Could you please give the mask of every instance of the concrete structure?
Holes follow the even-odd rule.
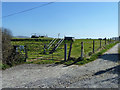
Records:
[[[64,40],[73,41],[76,39],[73,37],[64,37]]]
[[[112,40],[120,41],[120,36],[118,37],[113,37]]]

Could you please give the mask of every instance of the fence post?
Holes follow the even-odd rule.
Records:
[[[101,47],[101,39],[100,41],[100,49]]]
[[[27,46],[25,44],[25,63],[27,58],[28,58],[27,51]]]
[[[109,39],[108,43],[109,42],[108,44],[110,44],[110,38]]]
[[[105,39],[105,46],[106,44],[106,37]]]
[[[72,43],[70,43],[70,48],[69,50],[68,61],[70,58],[72,46]]]
[[[83,42],[81,42],[81,59],[83,59],[84,55],[84,51]]]
[[[109,37],[107,40],[107,44],[109,44]]]
[[[15,54],[16,52],[16,47],[17,46],[13,45],[14,49]]]
[[[17,53],[18,53],[18,49],[19,45],[15,45],[13,46],[14,48],[14,52]]]
[[[67,58],[67,44],[65,42],[64,47],[64,59],[66,62]]]
[[[93,52],[94,54],[95,43],[94,39],[93,42]]]
[[[110,39],[110,44],[111,42],[111,37]]]
[[[46,54],[46,45],[44,43],[44,50],[43,54]]]
[[[53,52],[52,54],[52,61],[53,59]]]

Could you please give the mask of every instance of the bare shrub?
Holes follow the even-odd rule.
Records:
[[[5,65],[11,66],[10,67],[19,63],[23,61],[24,60],[20,60],[22,59],[21,54],[17,53],[16,52],[14,48],[11,43],[12,34],[10,30],[3,28],[2,29],[2,63]]]
[[[7,58],[11,55],[12,51],[11,38],[12,36],[10,30],[2,28],[2,63],[5,64],[9,63],[11,61]]]

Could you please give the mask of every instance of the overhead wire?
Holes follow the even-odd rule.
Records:
[[[35,9],[38,8],[49,5],[49,4],[56,3],[54,2],[51,2],[43,4],[39,6],[38,6],[28,9],[14,13],[7,15],[1,17],[4,18],[18,14],[30,11]]]

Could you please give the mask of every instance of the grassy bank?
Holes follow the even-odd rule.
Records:
[[[71,65],[73,64],[78,65],[82,65],[90,62],[95,60],[96,59],[105,52],[109,49],[113,47],[117,42],[115,43],[107,44],[105,47],[105,41],[103,40],[101,41],[102,47],[100,50],[100,40],[95,39],[95,52],[97,52],[91,55],[88,54],[91,52],[92,52],[93,44],[93,39],[77,39],[73,42],[72,47],[71,56],[70,60],[69,60],[66,62],[64,62],[64,43],[62,43],[56,51],[52,54],[44,54],[42,53],[43,51],[44,44],[48,44],[51,42],[49,41],[34,41],[36,40],[28,41],[30,40],[26,41],[11,41],[12,45],[27,45],[28,53],[28,55],[27,62],[16,63],[12,65],[14,66],[25,63],[27,64],[31,63],[36,64],[50,64],[54,63],[59,64]],[[81,42],[84,42],[84,58],[82,61],[80,57],[81,52],[80,54],[81,48]],[[10,66],[6,65],[4,65],[0,64],[0,67],[3,69],[10,68]],[[67,46],[67,54],[69,51],[70,42],[66,42]],[[58,42],[57,40],[56,43]],[[99,53],[98,51],[99,48]]]
[[[90,62],[95,60],[100,56],[106,52],[108,50],[117,44],[118,42],[114,43],[112,43],[103,47],[102,48],[101,50],[93,54],[92,54],[90,58],[85,58],[82,60],[78,59],[80,58],[76,59],[72,59],[66,62],[63,62],[63,64],[68,65],[76,64],[77,65],[82,65]]]
[[[13,67],[18,65],[25,64],[25,62],[23,61],[19,62],[12,63],[11,67],[10,65],[0,63],[0,69],[5,70],[5,69]]]
[[[116,43],[112,43],[108,45],[104,46],[97,52],[93,54],[88,58],[89,57],[85,57],[82,61],[80,58],[81,57],[78,57],[74,58],[76,57],[71,57],[70,60],[69,59],[66,63],[64,60],[59,60],[55,59],[57,60],[51,60],[53,59],[49,60],[51,59],[47,60],[44,60],[38,59],[34,61],[29,62],[29,61],[25,63],[29,63],[40,64],[50,64],[54,63],[59,64],[72,65],[72,64],[81,65],[88,63],[95,60],[101,55],[108,50],[118,43],[117,41]]]
[[[32,61],[24,62],[16,64],[13,64],[13,66],[20,65],[21,64],[25,64],[23,63],[28,64],[32,63],[35,64],[54,64],[52,63],[59,64],[71,65],[75,64],[73,65],[82,65],[88,63],[97,59],[98,57],[111,48],[118,43],[116,42],[117,43],[112,43],[103,47],[102,48],[100,51],[95,53],[90,56],[90,58],[86,58],[86,57],[82,60],[81,61],[80,57],[76,58],[75,57],[71,57],[71,59],[65,62],[63,61],[65,60],[58,60],[57,59],[55,60],[50,59],[52,60],[48,59],[50,60],[43,60],[39,59]],[[4,65],[0,64],[0,67],[3,69],[10,68],[10,66],[6,65]]]
[[[50,61],[52,60],[50,59],[55,60],[59,61],[64,60],[64,43],[61,44],[58,48],[53,54],[49,54],[48,52],[45,54],[43,54],[44,49],[42,48],[44,48],[44,44],[48,45],[50,42],[51,41],[36,41],[32,40],[34,41],[12,41],[12,45],[27,45],[28,51],[28,56],[27,61],[32,61],[37,59],[38,61],[41,60],[50,60]],[[71,57],[78,58],[80,57],[81,51],[81,42],[84,42],[84,53],[85,57],[89,56],[92,51],[93,46],[92,42],[93,44],[93,40],[91,39],[77,39],[73,42],[72,46]],[[100,45],[100,40],[97,40],[96,38],[95,43],[95,52],[99,49]],[[69,52],[70,44],[71,43],[67,42],[67,53]],[[105,41],[104,40],[101,41],[102,45],[102,47],[105,43]],[[59,40],[58,40],[54,43],[56,44]],[[51,48],[53,48],[52,46]]]
[[[118,47],[119,59],[119,64],[120,62],[120,43]]]

